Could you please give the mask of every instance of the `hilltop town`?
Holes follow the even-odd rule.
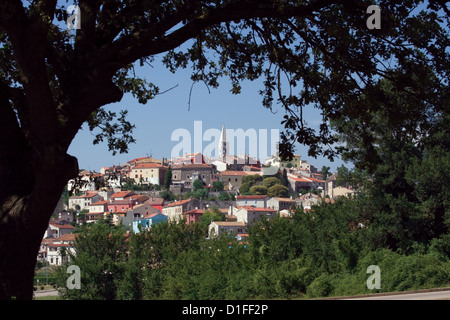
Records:
[[[38,260],[47,265],[61,265],[68,257],[67,250],[74,252],[73,244],[76,226],[108,218],[115,225],[124,225],[131,233],[138,233],[144,228],[150,228],[153,224],[163,222],[191,224],[199,221],[201,216],[207,212],[215,212],[223,218],[219,221],[211,221],[209,228],[209,237],[216,237],[225,233],[234,235],[237,239],[245,239],[248,235],[247,226],[256,220],[263,218],[268,219],[278,216],[290,217],[297,208],[302,208],[306,213],[314,205],[319,205],[323,202],[333,202],[337,197],[351,195],[356,191],[336,184],[336,174],[319,172],[315,166],[302,159],[300,155],[293,155],[293,159],[282,161],[276,154],[267,159],[264,163],[247,155],[241,156],[230,155],[226,143],[221,140],[219,144],[219,156],[215,159],[209,159],[201,153],[186,154],[177,158],[159,160],[152,157],[144,157],[133,159],[124,164],[101,168],[99,172],[82,170],[78,178],[70,180],[43,238]]]

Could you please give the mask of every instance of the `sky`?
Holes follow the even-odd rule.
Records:
[[[188,136],[177,139],[172,139],[172,134],[189,132],[192,150],[183,150],[187,152],[203,151],[216,140],[207,141],[204,133],[219,132],[224,124],[227,130],[248,130],[257,133],[257,143],[266,143],[266,151],[258,149],[256,156],[264,162],[274,148],[271,138],[271,130],[276,129],[281,133],[283,129],[281,122],[285,113],[280,105],[275,105],[272,111],[262,107],[262,97],[257,92],[263,88],[261,81],[243,82],[241,94],[235,95],[230,92],[231,85],[227,78],[223,80],[218,88],[208,88],[202,83],[196,83],[193,87],[190,95],[192,85],[189,69],[181,70],[173,74],[155,60],[151,67],[147,65],[137,70],[139,75],[158,86],[161,92],[173,88],[157,96],[145,105],[139,104],[137,100],[129,94],[124,95],[122,101],[105,106],[105,109],[113,111],[128,110],[128,120],[136,126],[133,136],[136,140],[135,144],[130,144],[128,153],[113,156],[105,142],[93,146],[94,135],[86,126],[82,127],[73,141],[68,151],[72,155],[78,158],[79,168],[98,172],[104,166],[119,165],[138,157],[150,156],[158,159],[169,158],[174,150],[183,146],[187,146]],[[302,159],[312,164],[319,170],[324,166],[330,166],[332,171],[336,171],[337,167],[344,163],[338,159],[333,162],[321,157],[315,158],[307,156],[307,147],[297,144],[295,154],[301,155]],[[319,123],[320,118],[318,110],[309,108],[305,112],[307,122],[313,126]],[[247,153],[251,148],[256,141],[247,139],[246,143]],[[233,153],[239,154],[236,141]],[[266,139],[263,134],[264,130],[268,134]]]

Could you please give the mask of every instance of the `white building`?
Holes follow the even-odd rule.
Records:
[[[103,198],[97,193],[99,192],[95,192],[89,191],[91,192],[86,192],[82,195],[78,196],[72,196],[70,197],[68,202],[69,206],[68,207],[69,209],[73,209],[77,211],[82,211],[80,210],[88,209],[88,206],[93,203],[100,201]]]
[[[270,198],[266,195],[238,195],[240,196],[236,196],[236,205],[237,207],[242,206],[253,206],[259,208],[266,208],[267,206],[267,202]]]
[[[277,210],[269,208],[258,208],[251,206],[244,206],[242,207],[237,207],[233,214],[237,217],[237,222],[241,222],[249,225],[256,221],[263,219],[271,219],[277,216]]]
[[[208,233],[210,238],[217,237],[219,237],[225,234],[239,235],[248,233],[246,225],[244,222],[229,222],[217,221],[213,221],[209,226],[209,228]]]

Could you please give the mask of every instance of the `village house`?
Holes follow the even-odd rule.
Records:
[[[321,180],[311,177],[292,175],[294,174],[288,174],[288,180],[290,188],[290,191],[295,192],[300,192],[303,190],[317,190],[315,189],[323,190],[325,186],[325,181]]]
[[[159,212],[157,212],[144,217],[145,218],[135,218],[132,222],[132,227],[133,233],[139,233],[142,229],[146,229],[147,230],[151,228],[153,224],[164,222],[167,222],[168,220],[167,216]]]
[[[215,166],[208,164],[203,164],[182,164],[172,165],[172,183],[177,184],[182,184],[186,187],[192,187],[193,182],[198,179],[203,181],[206,186],[211,185],[212,181],[216,180],[216,171]]]
[[[142,195],[134,195],[125,198],[122,200],[110,200],[110,202],[106,204],[107,210],[107,214],[112,214],[112,223],[118,226],[126,216],[128,210],[133,209],[134,207],[144,203],[148,198],[148,196]]]
[[[307,194],[300,195],[296,200],[297,205],[300,207],[300,206],[304,209],[311,209],[311,207],[315,205],[319,205],[322,201],[322,199],[319,195],[312,193],[305,193]]]
[[[131,227],[133,223],[133,220],[146,218],[150,216],[161,212],[160,210],[151,205],[146,201],[144,203],[136,205],[132,208],[127,210],[125,214],[121,217],[120,222],[122,225]]]
[[[300,170],[304,170],[308,173],[317,173],[317,168],[316,168],[311,164],[304,160],[302,160],[298,168]]]
[[[93,203],[97,202],[104,199],[99,195],[97,191],[88,191],[83,194],[79,196],[73,196],[69,197],[68,204],[68,209],[72,209],[78,211],[80,211],[88,208],[88,206],[92,203]]]
[[[183,213],[191,210],[198,209],[203,209],[203,201],[196,199],[187,199],[185,200],[177,201],[169,204],[163,207],[162,213],[168,217],[168,222],[179,222],[182,218]]]
[[[104,200],[90,204],[88,207],[89,212],[86,213],[86,222],[89,223],[97,221],[100,217],[104,217],[104,216],[107,211],[107,205],[110,201],[102,201]]]
[[[73,246],[73,242],[75,241],[76,234],[70,233],[62,236],[56,239],[51,243],[47,245],[47,252],[46,259],[49,265],[56,266],[62,265],[65,261],[70,261],[70,254],[75,254],[75,250]]]
[[[293,168],[297,169],[301,167],[301,163],[302,163],[300,155],[295,155],[294,153],[292,160],[288,160],[280,161],[280,170],[282,170],[285,168],[290,169],[288,168]]]
[[[150,185],[148,184],[157,185],[162,185],[164,182],[164,177],[166,172],[168,168],[167,167],[157,163],[141,163],[131,168],[130,177],[137,184],[143,184]]]
[[[136,194],[132,191],[128,191],[126,190],[124,191],[118,191],[114,193],[109,196],[109,200],[123,200],[128,197],[135,195]]]
[[[199,221],[201,216],[205,213],[205,210],[203,209],[192,209],[194,210],[190,210],[183,213],[183,217],[186,221],[186,224],[189,224],[194,223]]]
[[[48,227],[44,234],[44,238],[57,238],[68,233],[72,233],[75,228],[74,226],[67,224],[60,225],[60,224],[53,223],[49,223]]]
[[[73,245],[76,235],[73,233],[66,233],[61,236],[56,238],[46,238],[42,239],[37,259],[42,262],[49,265],[61,265],[66,261],[70,261],[69,253],[74,254],[75,252]]]
[[[236,207],[236,210],[234,212],[234,216],[236,216],[238,222],[242,222],[250,226],[253,222],[263,219],[271,219],[277,216],[277,210],[269,208],[259,208],[251,206],[242,206],[240,207]]]
[[[267,207],[274,209],[278,211],[286,210],[295,209],[296,205],[296,201],[294,199],[277,197],[271,197],[267,202]]]
[[[248,234],[247,227],[245,223],[243,222],[235,222],[217,221],[213,221],[209,226],[208,230],[208,234],[209,238],[219,237],[225,235],[232,235],[237,236],[245,234]]]
[[[270,198],[266,195],[239,195],[237,196],[236,197],[236,207],[241,206],[252,206],[260,208],[266,208],[267,206],[267,202]]]
[[[150,157],[146,156],[148,157],[142,157],[133,159],[127,162],[126,165],[127,166],[130,168],[140,164],[150,163],[154,163],[163,165],[164,163],[164,158],[163,161]]]
[[[162,208],[164,205],[164,199],[162,198],[157,198],[151,197],[143,203],[148,204],[152,206],[162,212]]]
[[[186,154],[182,156],[177,158],[173,158],[171,161],[172,165],[191,164],[206,164],[205,159],[202,153],[198,152],[194,153]]]
[[[224,190],[233,191],[239,190],[240,186],[241,186],[243,177],[248,175],[251,174],[243,171],[237,171],[228,170],[221,172],[219,175],[219,180],[223,182],[224,188]]]
[[[82,192],[95,191],[96,189],[95,183],[93,177],[94,173],[90,171],[85,170],[85,171],[80,172],[77,178],[78,179],[70,179],[67,184],[67,190],[71,192],[74,188],[75,189],[80,192]]]
[[[324,195],[329,198],[331,199],[335,199],[341,196],[351,196],[355,194],[355,190],[347,188],[343,186],[337,186],[337,178],[336,174],[332,174],[334,175],[329,176],[326,180],[324,191]]]

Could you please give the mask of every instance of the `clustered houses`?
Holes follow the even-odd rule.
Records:
[[[67,186],[68,190],[76,189],[82,191],[68,199],[67,208],[51,220],[41,245],[38,258],[49,265],[59,265],[71,258],[68,253],[74,253],[73,243],[76,237],[73,232],[76,224],[87,223],[95,223],[101,218],[111,217],[111,223],[124,225],[135,234],[160,222],[177,223],[184,221],[188,224],[198,222],[209,206],[208,201],[194,198],[168,202],[161,198],[154,192],[138,192],[122,190],[123,184],[131,182],[140,186],[163,185],[166,173],[170,165],[172,183],[169,189],[176,194],[181,194],[186,190],[192,190],[195,180],[201,180],[205,188],[210,188],[215,181],[221,181],[225,191],[236,195],[231,205],[228,201],[224,207],[217,208],[225,215],[225,221],[211,221],[209,228],[209,238],[227,234],[243,240],[248,234],[248,226],[261,219],[271,219],[277,216],[290,217],[295,208],[301,207],[306,211],[323,201],[333,202],[336,197],[353,194],[352,190],[336,185],[336,175],[323,179],[314,166],[301,159],[300,155],[295,155],[291,161],[283,161],[275,154],[263,164],[247,155],[239,156],[229,155],[223,127],[220,145],[219,159],[208,159],[200,153],[186,154],[178,158],[168,160],[164,158],[161,161],[150,157],[144,157],[133,159],[122,165],[101,168],[100,172],[81,171],[78,179],[70,180]],[[263,176],[264,168],[275,166],[286,171],[290,195],[302,194],[293,198],[271,197],[264,195],[240,195],[239,190],[245,177],[249,175],[258,175]]]

